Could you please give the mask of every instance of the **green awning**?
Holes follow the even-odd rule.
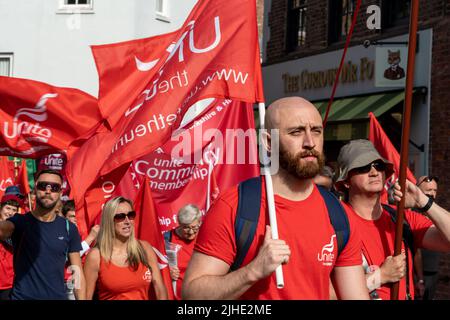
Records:
[[[399,103],[403,101],[405,96],[404,91],[395,91],[397,92],[375,94],[367,96],[343,98],[334,100],[329,113],[328,121],[332,122],[339,121],[346,121],[360,119],[368,119],[368,112],[373,112],[376,117],[377,117],[388,111]],[[328,102],[328,100],[324,101],[312,102],[319,110],[323,118],[324,117]]]

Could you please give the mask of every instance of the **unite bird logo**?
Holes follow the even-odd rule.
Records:
[[[323,263],[324,266],[330,266],[333,264],[334,256],[333,251],[334,253],[334,238],[335,240],[336,236],[334,233],[331,237],[330,241],[328,244],[324,245],[320,253],[317,254],[318,261]]]
[[[39,100],[36,104],[34,108],[22,108],[18,110],[14,118],[14,121],[17,122],[20,116],[26,116],[36,121],[41,122],[47,120],[48,116],[47,115],[47,108],[46,104],[49,98],[55,98],[59,95],[50,93],[48,94],[44,94]]]

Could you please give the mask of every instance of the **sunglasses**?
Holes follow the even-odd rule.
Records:
[[[380,172],[386,171],[387,167],[387,166],[383,161],[377,160],[379,161],[375,161],[365,166],[353,169],[357,174],[363,174],[368,173],[371,171],[372,167],[376,169],[379,173]]]
[[[60,192],[62,188],[61,184],[57,183],[42,181],[41,181],[36,184],[36,188],[41,191],[46,191],[49,186],[51,190],[51,192]]]
[[[129,220],[134,220],[136,216],[136,212],[134,211],[130,211],[127,213],[116,213],[114,216],[114,221],[117,222],[121,222],[125,220],[128,217]]]
[[[420,182],[418,185],[419,186],[424,182],[428,183],[434,181],[437,183],[439,182],[439,178],[435,176],[428,176],[426,177],[421,181]]]

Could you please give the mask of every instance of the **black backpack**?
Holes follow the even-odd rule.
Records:
[[[253,241],[259,220],[261,201],[261,187],[262,181],[261,177],[255,177],[242,182],[238,185],[238,203],[237,214],[235,224],[235,236],[237,248],[237,252],[235,260],[229,269],[236,270],[242,265],[250,246]],[[334,194],[321,186],[317,186],[326,204],[331,224],[335,230],[338,246],[338,256],[347,244],[350,234],[349,221],[346,213],[340,202]]]

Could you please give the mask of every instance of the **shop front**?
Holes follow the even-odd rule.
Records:
[[[325,131],[325,151],[327,162],[333,165],[342,145],[353,139],[368,139],[369,129],[369,112],[373,113],[396,148],[400,151],[404,94],[404,86],[406,70],[407,44],[408,34],[387,39],[377,45],[364,46],[362,45],[349,48],[340,77],[335,99],[331,107]],[[314,103],[324,117],[343,50],[337,50],[263,67],[263,74],[267,105],[279,98],[289,96],[301,96]],[[419,31],[419,43],[416,59],[409,154],[410,168],[416,175],[427,174],[428,160],[430,103],[429,89],[430,85],[431,63],[432,29]]]

